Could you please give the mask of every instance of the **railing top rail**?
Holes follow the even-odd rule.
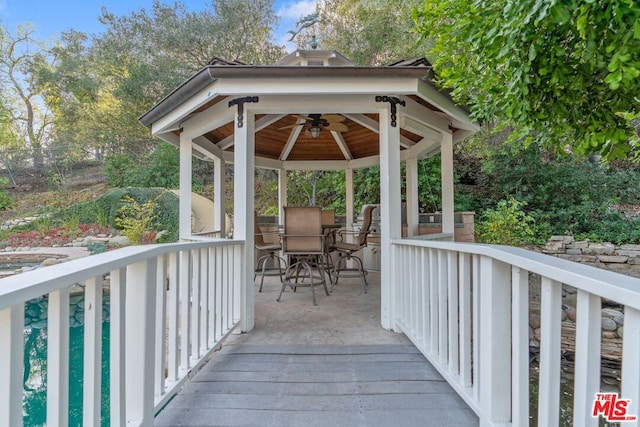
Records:
[[[396,239],[391,242],[396,245],[412,246],[439,249],[486,256],[563,283],[616,302],[640,310],[640,279],[610,271],[515,247],[495,245],[468,243],[401,239]]]
[[[230,246],[245,243],[241,240],[235,240],[210,238],[205,240],[196,242],[184,242],[135,246],[131,246],[112,251],[86,257],[0,279],[0,310],[29,300],[69,286],[97,276],[102,275],[146,259],[174,252],[197,249],[214,246]]]

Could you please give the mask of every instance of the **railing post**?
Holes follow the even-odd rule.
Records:
[[[179,278],[180,288],[179,287],[180,308],[180,370],[187,371],[191,367],[190,354],[191,307],[191,263],[190,250],[182,250],[179,255]]]
[[[480,390],[481,424],[489,425],[494,422],[509,422],[511,415],[511,287],[510,285],[511,273],[509,265],[482,255],[480,263],[481,279],[480,294],[481,320],[480,325],[479,384]]]
[[[64,288],[50,293],[48,298],[47,349],[47,425],[68,425],[69,383],[69,294],[69,288]]]
[[[180,278],[179,253],[172,251],[169,255],[169,284],[168,307],[168,339],[169,343],[168,360],[168,381],[177,381],[179,377],[179,333],[180,321],[179,317],[180,307],[180,289],[181,285]]]
[[[622,363],[622,398],[626,399],[630,399],[630,404],[627,409],[628,414],[640,417],[640,360],[638,356],[640,352],[640,311],[625,305],[625,312]],[[634,423],[624,423],[624,425],[638,425],[638,420]]]
[[[600,389],[601,341],[601,300],[598,296],[578,289],[577,296],[575,365],[574,408],[574,426],[596,427],[600,424],[598,418],[591,416],[595,395]]]
[[[90,279],[85,282],[84,337],[83,395],[83,425],[99,425],[101,421],[102,348],[102,276]]]
[[[23,389],[24,325],[24,303],[0,310],[0,348],[4,349],[0,353],[0,388],[0,425],[4,426],[19,427],[23,425],[22,402]]]
[[[448,368],[451,373],[455,374],[459,374],[459,309],[458,302],[459,298],[458,287],[458,252],[447,251],[447,261],[448,315],[448,335],[449,339],[448,358]]]
[[[126,337],[126,381],[127,423],[131,425],[152,426],[154,414],[154,354],[155,328],[156,268],[156,258],[138,262],[127,267],[126,280],[129,285],[126,296],[126,320],[127,324]]]
[[[473,365],[472,352],[472,309],[471,276],[472,262],[471,255],[464,253],[460,253],[458,261],[459,265],[459,309],[460,316],[459,321],[459,366],[461,384],[465,387],[471,387],[473,383],[472,369]]]
[[[160,396],[165,393],[165,380],[166,358],[167,348],[166,344],[167,328],[166,305],[167,283],[167,266],[165,256],[161,255],[157,259],[156,286],[156,310],[155,347],[155,359],[154,363],[155,369],[155,395]]]
[[[110,272],[110,421],[112,426],[119,427],[126,425],[126,391],[125,352],[126,345],[125,341],[126,333],[125,305],[126,289],[126,282],[125,269],[121,268]]]
[[[512,425],[525,425],[529,424],[529,329],[529,312],[528,271],[516,267],[512,267],[512,348],[513,359],[512,370],[512,381],[513,385],[512,398]]]
[[[559,419],[561,352],[561,318],[562,288],[561,283],[542,276],[541,291],[541,309],[540,316],[541,320],[540,359],[538,419],[539,425],[552,426],[558,425]]]

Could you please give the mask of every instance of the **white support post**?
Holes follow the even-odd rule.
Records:
[[[234,239],[244,240],[244,256],[245,264],[240,278],[236,276],[234,285],[239,293],[241,302],[241,331],[248,332],[254,328],[254,288],[253,283],[254,261],[254,236],[253,229],[254,223],[255,137],[254,133],[255,119],[255,114],[248,108],[250,104],[244,104],[244,119],[239,123],[237,110],[236,112],[234,136],[235,134],[234,153]]]
[[[47,327],[48,331],[47,352],[47,425],[68,425],[69,363],[69,288],[64,288],[57,291],[51,292],[48,299],[48,322]]]
[[[346,217],[346,230],[353,230],[354,210],[354,195],[353,178],[353,174],[354,170],[350,168],[345,170],[345,185]]]
[[[401,238],[401,204],[400,165],[400,127],[391,125],[390,109],[387,103],[383,108],[379,108],[380,138],[380,206],[381,228],[380,232],[381,244],[381,322],[383,327],[387,329],[400,330],[396,325],[395,301],[396,283],[394,276],[393,264],[391,256],[392,252],[391,240]]]
[[[24,347],[24,304],[10,307],[0,310],[0,348],[4,349],[0,353],[0,377],[4,380],[0,381],[0,426],[23,426],[23,407],[22,403],[23,393]]]
[[[83,425],[99,425],[101,421],[101,403],[102,365],[101,361],[102,347],[102,277],[97,277],[85,281],[84,338],[83,394]]]
[[[155,304],[156,294],[156,259],[149,259],[128,266],[126,273],[126,281],[130,284],[136,284],[127,288],[126,301],[126,317],[127,321],[126,340],[126,377],[127,381],[126,398],[127,425],[152,426],[154,419],[154,365],[153,361],[155,348]]]
[[[215,157],[214,162],[214,225],[213,223],[214,230],[219,230],[222,238],[226,238],[226,229],[225,212],[226,208],[225,203],[225,164],[224,160]]]
[[[284,225],[284,208],[287,204],[287,171],[283,169],[278,169],[278,195],[279,217],[278,222],[280,225]]]
[[[452,133],[443,133],[441,148],[441,171],[442,205],[442,233],[454,233],[454,182],[453,159],[453,144]]]
[[[600,391],[601,340],[601,297],[581,290],[577,291],[575,372],[580,374],[575,374],[574,393],[574,407],[573,416],[574,426],[597,427],[600,419],[592,416],[593,405],[596,393]]]
[[[406,209],[407,231],[406,236],[409,237],[418,235],[419,216],[418,183],[418,167],[417,158],[413,157],[406,160]]]
[[[192,140],[180,136],[180,165],[179,188],[179,235],[180,239],[187,239],[191,237],[192,231],[191,223],[192,219],[191,203],[192,181]]]
[[[480,304],[482,308],[480,328],[480,352],[479,356],[480,404],[484,420],[490,425],[510,421],[511,415],[511,326],[510,322],[511,310],[511,273],[509,265],[483,256],[481,260],[480,273],[481,284],[480,291]]]

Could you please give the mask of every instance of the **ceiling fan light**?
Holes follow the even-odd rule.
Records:
[[[312,138],[318,138],[319,134],[320,134],[321,128],[318,126],[311,126],[309,129],[309,131],[311,135]]]

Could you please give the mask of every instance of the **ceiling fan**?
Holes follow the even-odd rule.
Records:
[[[306,121],[303,123],[298,123],[280,128],[283,129],[291,128],[302,125],[306,127],[305,133],[313,138],[317,138],[321,130],[325,129],[340,132],[344,132],[348,131],[348,127],[342,123],[346,118],[337,114],[328,114],[324,115],[320,114],[309,114],[308,116],[296,115],[293,116]]]

